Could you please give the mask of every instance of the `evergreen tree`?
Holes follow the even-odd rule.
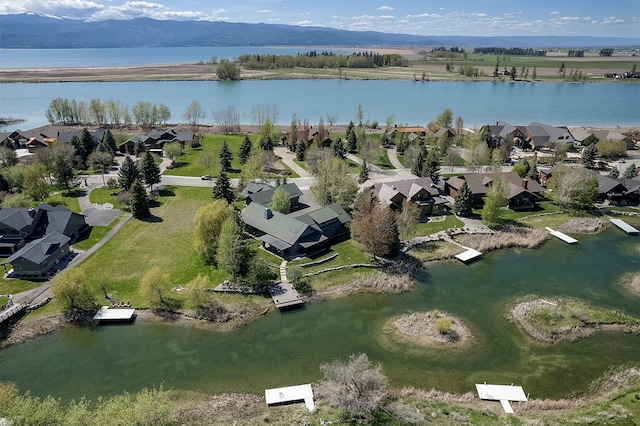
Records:
[[[347,154],[347,152],[345,148],[341,138],[338,137],[332,144],[331,146],[333,151],[334,156],[341,159],[345,159]]]
[[[78,180],[70,159],[60,156],[55,160],[53,176],[58,187],[68,192],[70,191],[78,185]]]
[[[113,135],[110,130],[107,130],[103,142],[111,153],[115,154],[117,150],[116,141]]]
[[[269,134],[264,137],[261,138],[259,144],[260,149],[267,151],[273,150],[273,146],[274,146],[272,138],[270,134]]]
[[[304,161],[305,159],[306,147],[306,143],[303,141],[297,143],[295,152],[296,154],[296,159],[299,161]]]
[[[346,135],[347,143],[347,147],[349,152],[356,152],[358,147],[357,142],[357,137],[353,123],[354,122],[350,122],[347,128]]]
[[[623,174],[623,177],[627,179],[632,179],[638,176],[640,174],[639,173],[635,164],[630,164],[625,170]]]
[[[146,190],[140,180],[136,179],[131,186],[131,195],[130,204],[131,212],[135,218],[142,219],[150,216],[149,201]]]
[[[129,191],[133,182],[141,177],[139,169],[129,156],[126,156],[120,168],[119,172],[118,183],[122,187],[124,191]]]
[[[619,178],[620,174],[619,170],[617,166],[614,166],[609,173],[608,176],[612,178]]]
[[[456,194],[454,202],[454,210],[455,214],[465,217],[470,215],[472,211],[472,194],[468,185],[465,181]]]
[[[421,177],[423,176],[423,170],[426,160],[426,147],[422,146],[415,161],[411,171],[414,175]]]
[[[240,164],[244,165],[248,159],[251,153],[253,146],[248,134],[245,134],[243,141],[241,144],[239,148],[238,157]]]
[[[222,169],[222,171],[227,172],[231,170],[232,161],[233,159],[233,155],[229,148],[229,147],[225,139],[219,155],[219,158]]]
[[[439,157],[436,152],[436,150],[432,148],[428,152],[421,171],[421,176],[430,177],[436,184],[440,178],[440,161]]]
[[[365,158],[363,161],[359,175],[358,180],[358,181],[361,185],[369,179],[369,167]]]
[[[226,200],[229,204],[233,202],[235,198],[235,195],[231,187],[230,181],[226,173],[222,170],[218,176],[212,191],[213,191],[213,198]]]
[[[147,150],[142,160],[141,169],[142,178],[145,184],[149,186],[152,191],[153,189],[153,185],[161,183],[161,171],[158,165],[156,164],[154,156]]]
[[[585,167],[590,169],[594,167],[595,162],[597,154],[597,150],[595,144],[593,144],[583,148],[581,156],[582,161]]]

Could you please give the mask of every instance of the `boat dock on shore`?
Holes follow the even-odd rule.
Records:
[[[578,242],[579,241],[561,232],[557,231],[554,230],[549,227],[545,227],[545,228],[550,234],[559,239],[569,244],[573,244]]]
[[[628,234],[633,234],[635,235],[640,234],[640,231],[632,226],[620,219],[615,219],[611,218],[610,221],[612,223],[624,231]]]

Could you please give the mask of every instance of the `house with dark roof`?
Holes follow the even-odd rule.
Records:
[[[56,139],[59,142],[66,143],[70,143],[74,137],[81,139],[83,134],[83,130],[75,130],[73,131],[62,131],[58,132]],[[95,140],[98,144],[103,141],[106,134],[106,130],[101,128],[89,131],[89,133]]]
[[[252,203],[256,203],[265,206],[269,205],[277,188],[270,187],[266,188],[263,187],[255,192],[249,193],[245,196],[245,204],[248,205]],[[303,195],[302,192],[295,183],[288,183],[280,186],[280,188],[283,188],[289,195],[291,210],[295,210],[299,205],[299,198]]]
[[[70,253],[69,245],[71,238],[59,232],[54,231],[39,239],[31,241],[0,264],[4,266],[6,272],[6,265],[9,264],[13,267],[9,272],[9,276],[13,278],[26,278],[43,279],[48,278],[50,272],[54,271],[59,268],[61,263]]]
[[[447,201],[440,196],[440,191],[438,187],[431,178],[427,177],[420,177],[422,178],[408,179],[397,181],[381,183],[377,183],[372,186],[373,194],[383,203],[395,209],[401,210],[403,206],[406,202],[411,202],[417,204],[423,216],[444,212]]]
[[[636,206],[640,205],[640,178],[629,179],[625,178],[614,178],[607,176],[597,174],[598,184],[598,194],[597,201],[601,203],[625,206],[627,205]]]
[[[134,154],[136,144],[142,142],[149,151],[158,153],[162,155],[163,149],[165,144],[176,142],[180,143],[184,147],[185,143],[190,143],[194,141],[195,137],[194,133],[178,131],[174,129],[157,131],[146,134],[142,133],[138,134],[119,145],[118,150],[123,154]]]
[[[537,122],[532,122],[528,125],[524,126],[514,126],[503,121],[497,121],[495,125],[483,126],[482,131],[487,131],[491,136],[493,145],[496,146],[502,140],[510,142],[515,146],[527,149],[539,150],[542,149],[552,149],[556,144],[565,143],[572,143],[576,141],[571,132],[566,126],[553,126]]]
[[[499,173],[500,177],[504,178],[507,184],[507,193],[508,207],[512,209],[534,208],[535,202],[543,198],[544,188],[535,180],[526,178],[522,178],[515,172]],[[484,204],[484,199],[496,176],[494,173],[478,173],[476,174],[467,174],[460,176],[455,176],[446,180],[446,190],[449,196],[455,197],[462,185],[466,182],[471,192],[474,206],[478,207]]]
[[[339,204],[332,204],[296,217],[279,213],[257,203],[251,203],[241,211],[241,216],[246,226],[247,231],[261,241],[264,248],[283,258],[291,258],[297,256],[304,256],[313,254],[323,250],[336,238],[349,232],[345,226],[352,218],[345,212]]]
[[[35,208],[0,208],[0,257],[12,255],[28,242],[39,239],[53,232],[58,232],[74,240],[86,225],[84,215],[72,211],[63,206],[53,206],[43,203]]]

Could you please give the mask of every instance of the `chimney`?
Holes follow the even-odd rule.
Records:
[[[525,189],[527,189],[528,185],[528,180],[529,179],[526,178],[522,179],[522,187]]]
[[[29,216],[32,218],[34,218],[36,213],[34,208],[29,208],[28,211]]]
[[[267,220],[273,217],[273,214],[269,206],[267,206],[266,208],[265,206],[264,219]]]

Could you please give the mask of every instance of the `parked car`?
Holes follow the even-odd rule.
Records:
[[[620,163],[624,163],[627,161],[623,158],[621,158],[617,161]]]
[[[211,180],[211,176],[209,175],[205,175],[200,178],[203,180]]]

